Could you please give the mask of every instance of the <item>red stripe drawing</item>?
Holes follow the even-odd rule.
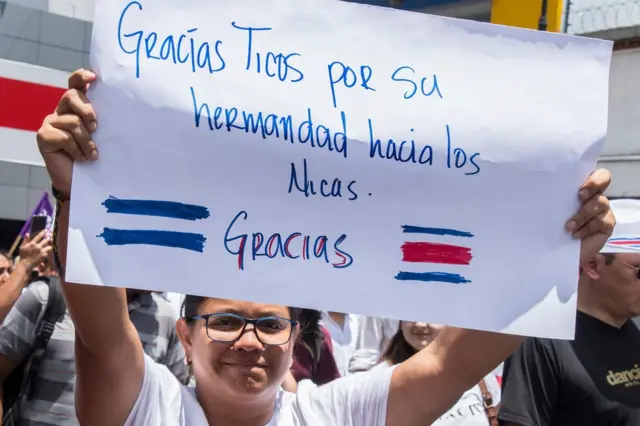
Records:
[[[423,263],[435,263],[457,265],[469,265],[472,259],[471,249],[466,247],[439,243],[421,242],[405,242],[401,247],[403,255],[402,260],[406,262]]]

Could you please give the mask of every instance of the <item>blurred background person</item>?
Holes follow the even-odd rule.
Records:
[[[42,277],[31,283],[22,294],[0,327],[0,380],[2,384],[3,398],[0,413],[4,418],[4,425],[75,426],[79,424],[76,417],[75,402],[76,367],[75,348],[76,331],[67,309],[61,290],[59,277]],[[184,350],[177,336],[175,328],[177,314],[160,294],[144,290],[126,289],[128,315],[138,334],[144,353],[156,362],[165,366],[184,385],[190,381]],[[93,308],[100,315],[109,313],[101,311],[101,300],[92,300]]]
[[[14,266],[8,254],[0,254],[0,322],[4,321],[5,318],[16,302],[27,285],[42,274],[46,274],[49,268],[44,264],[52,252],[51,240],[46,235],[46,231],[42,231],[31,239],[27,235],[24,239],[19,250],[19,258]]]
[[[308,309],[301,309],[299,318],[300,328],[300,335],[294,346],[293,361],[291,372],[292,380],[285,381],[285,389],[294,393],[297,389],[297,383],[303,380],[309,380],[319,387],[341,377],[333,353],[333,348],[330,335],[326,328],[320,324],[322,315],[320,311]]]
[[[322,324],[328,331],[330,335],[333,348],[333,353],[340,376],[346,376],[350,374],[350,363],[357,349],[358,335],[360,328],[361,315],[322,311]]]
[[[391,340],[398,330],[399,324],[398,320],[377,317],[363,316],[360,322],[356,345],[356,350],[350,361],[349,370],[352,373],[362,371],[366,371],[374,367],[379,361],[381,354],[389,344]]]

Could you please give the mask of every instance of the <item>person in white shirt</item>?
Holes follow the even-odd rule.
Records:
[[[184,317],[177,321],[177,331],[193,369],[197,385],[195,390],[182,385],[166,369],[145,356],[138,334],[129,317],[124,289],[62,283],[68,309],[76,329],[76,409],[79,422],[84,426],[120,425],[135,426],[317,426],[397,426],[430,424],[438,419],[470,388],[491,371],[522,343],[522,337],[488,332],[444,328],[434,341],[407,361],[393,367],[347,376],[320,387],[300,386],[297,394],[285,393],[280,386],[291,365],[294,343],[299,333],[295,310],[282,306],[207,298],[188,298]],[[91,71],[80,70],[71,75],[68,87],[54,113],[46,117],[37,134],[38,144],[58,200],[56,227],[56,258],[63,271],[65,263],[73,161],[94,161],[98,159],[98,148],[92,138],[98,122],[95,112],[85,95],[87,87],[97,78]],[[615,221],[603,194],[610,182],[610,172],[597,170],[581,187],[582,208],[565,226],[577,238],[581,238],[581,262],[594,257],[611,234]],[[532,200],[534,206],[546,200]]]
[[[167,292],[163,293],[163,297],[169,302],[176,312],[181,313],[182,308],[185,296],[184,294],[172,292]]]
[[[495,375],[492,371],[482,379],[479,383],[467,390],[452,408],[451,408],[435,422],[432,426],[492,426],[497,424],[497,407],[500,401],[501,393],[500,387]],[[381,357],[380,362],[375,368],[376,369],[394,366],[406,361],[435,341],[444,327],[440,325],[406,321],[401,321],[399,328]],[[477,351],[483,351],[482,347]]]
[[[329,332],[332,341],[333,353],[339,373],[342,377],[347,376],[350,372],[349,368],[351,360],[357,349],[358,336],[360,325],[361,317],[357,315],[332,312],[322,312],[322,323]]]
[[[356,344],[356,350],[351,359],[349,366],[350,373],[365,371],[369,370],[377,364],[382,353],[398,330],[399,324],[398,320],[366,316],[368,317],[361,317]]]

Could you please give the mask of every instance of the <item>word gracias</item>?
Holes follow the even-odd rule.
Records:
[[[278,258],[303,261],[304,260],[321,259],[335,268],[341,269],[351,266],[353,262],[353,257],[341,247],[347,238],[345,234],[340,235],[333,243],[330,249],[330,238],[324,235],[314,237],[297,232],[288,234],[274,233],[267,236],[261,232],[247,233],[236,233],[235,230],[240,220],[246,221],[248,217],[247,211],[240,211],[230,223],[225,233],[224,245],[227,252],[237,257],[238,270],[244,270],[247,261],[256,261],[260,258],[274,259]]]

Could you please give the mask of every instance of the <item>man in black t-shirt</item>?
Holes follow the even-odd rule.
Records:
[[[575,340],[570,341],[530,338],[506,361],[504,367],[502,396],[499,417],[501,426],[640,426],[640,330],[633,318],[640,316],[640,200],[617,200],[610,203],[617,220],[614,234],[600,254],[581,270],[579,285]]]

